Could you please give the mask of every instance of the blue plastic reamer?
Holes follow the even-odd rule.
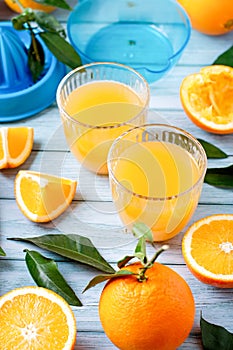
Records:
[[[27,51],[26,47],[24,43],[10,28],[4,27],[0,27],[0,94],[7,94],[19,91],[27,88],[33,84],[31,75],[28,66],[28,60]]]

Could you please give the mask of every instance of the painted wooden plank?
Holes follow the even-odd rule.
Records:
[[[29,119],[25,119],[24,121],[14,123],[14,126],[24,125],[33,127],[35,132],[33,150],[38,151],[63,151],[68,152],[68,147],[65,139],[63,130],[58,111],[56,107],[50,107],[36,116]],[[219,135],[208,133],[194,125],[185,114],[181,108],[175,110],[174,106],[170,107],[166,104],[165,106],[159,106],[155,104],[148,112],[148,122],[169,124],[183,128],[197,138],[201,138],[214,144],[224,150],[228,155],[233,155],[233,134],[227,135]],[[12,123],[5,123],[1,126],[12,126]],[[170,101],[170,97],[166,96],[167,100]],[[158,92],[154,91],[155,95]],[[176,102],[178,97],[177,95]],[[165,102],[165,95],[164,100]]]
[[[20,242],[10,241],[6,238],[13,237],[27,237],[38,236],[46,234],[60,233],[64,234],[73,233],[82,235],[91,239],[93,243],[100,251],[106,260],[114,264],[124,256],[133,252],[136,242],[131,233],[125,233],[124,227],[120,220],[111,203],[91,202],[86,203],[82,202],[72,205],[72,211],[66,212],[51,223],[43,224],[32,223],[31,221],[24,217],[14,201],[0,200],[1,224],[0,246],[6,251],[7,257],[2,259],[24,259],[24,254],[23,250],[26,248],[33,249],[38,249],[46,255],[54,257],[60,261],[65,260],[57,255],[53,255],[32,245]],[[180,234],[168,241],[170,248],[168,252],[161,255],[161,261],[176,264],[184,264],[183,258],[181,252],[181,241],[186,228],[184,228]],[[206,216],[220,213],[229,214],[233,214],[233,205],[212,205],[208,203],[204,205],[199,205],[190,222],[187,227],[197,220]],[[154,249],[148,246],[148,253],[153,254]],[[157,244],[158,247],[162,244]]]
[[[72,263],[72,271],[69,263],[63,262],[62,264],[58,264],[58,268],[83,303],[83,307],[72,307],[77,317],[84,322],[82,326],[80,322],[80,330],[100,331],[101,329],[98,319],[98,312],[97,307],[99,302],[99,298],[105,284],[104,282],[95,286],[84,293],[82,293],[90,279],[97,275],[99,273],[80,265],[76,266]],[[194,296],[196,306],[198,309],[197,311],[203,310],[203,317],[208,317],[214,304],[219,311],[223,307],[231,306],[230,310],[225,310],[227,316],[232,310],[232,289],[223,289],[217,288],[204,284],[195,278],[189,271],[186,266],[180,265],[173,265],[165,264],[184,278],[190,287]],[[1,285],[1,293],[4,293],[8,291],[14,286],[22,286],[35,285],[35,284],[27,270],[26,265],[24,261],[20,261],[14,266],[14,270],[13,272],[11,263],[3,260],[1,263],[0,270],[3,281],[9,282]],[[227,320],[223,324],[233,330],[232,322]],[[198,323],[200,316],[199,312],[196,313],[195,327],[198,327]],[[215,316],[211,322],[218,323],[218,315],[217,312]],[[93,319],[90,318],[90,313],[93,313]]]
[[[100,176],[90,172],[82,167],[74,158],[70,152],[35,152],[33,151],[30,157],[20,168],[14,169],[6,169],[0,172],[0,198],[14,199],[14,183],[15,177],[19,170],[25,170],[29,169],[35,171],[66,177],[78,181],[78,185],[75,197],[75,200],[96,201],[111,201],[112,198],[110,190],[108,177],[104,176]],[[233,204],[232,190],[227,190],[214,187],[207,184],[204,184],[200,202],[205,204],[207,197],[209,203]],[[220,160],[208,160],[208,167],[225,167],[233,163],[233,157]],[[220,147],[226,151],[226,147]]]

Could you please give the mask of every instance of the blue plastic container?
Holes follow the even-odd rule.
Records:
[[[189,19],[183,8],[174,0],[105,0],[84,0],[78,4],[69,16],[67,29],[69,40],[80,55],[84,64],[99,61],[111,61],[121,63],[132,67],[137,70],[150,82],[154,82],[162,77],[177,63],[189,40],[191,31],[191,27]]]
[[[27,63],[27,49],[30,44],[30,34],[26,31],[18,31],[13,29],[11,22],[0,22],[0,122],[9,122],[25,118],[33,115],[41,111],[50,105],[55,101],[57,87],[60,81],[67,72],[66,67],[55,58],[42,42],[45,54],[45,67],[39,80],[34,84]]]

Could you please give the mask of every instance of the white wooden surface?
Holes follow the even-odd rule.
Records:
[[[49,253],[31,245],[7,240],[7,237],[27,237],[51,233],[77,233],[89,237],[107,260],[115,266],[116,261],[134,249],[135,242],[130,234],[124,234],[122,225],[112,203],[107,177],[96,176],[80,167],[67,148],[56,103],[39,114],[18,122],[2,124],[2,126],[18,126],[25,125],[33,127],[35,131],[35,141],[31,156],[20,168],[0,171],[0,244],[8,256],[0,259],[0,295],[14,288],[34,284],[26,268],[23,249],[27,248],[37,250],[46,256],[52,257],[57,261],[60,270],[85,305],[80,308],[73,308],[77,321],[78,332],[75,350],[104,349],[110,350],[115,348],[106,337],[101,326],[98,315],[98,301],[103,284],[82,294],[83,289],[87,283],[98,271]],[[216,166],[224,166],[233,163],[233,135],[222,136],[209,134],[197,128],[186,116],[182,109],[179,97],[179,87],[182,80],[186,75],[198,71],[203,66],[211,64],[217,56],[232,45],[233,33],[219,37],[209,37],[193,31],[188,45],[179,63],[170,74],[160,81],[151,85],[150,121],[158,121],[156,113],[160,113],[159,119],[182,128],[192,133],[195,137],[202,138],[218,146],[231,156],[225,160],[209,160],[209,167]],[[53,222],[46,224],[35,224],[26,219],[18,208],[14,198],[14,178],[19,169],[28,169],[46,172],[77,179],[79,183],[74,201],[69,209]],[[193,277],[184,263],[181,251],[181,243],[183,231],[178,236],[169,241],[170,250],[160,256],[159,261],[171,267],[183,276],[191,287],[196,303],[196,320],[190,335],[180,349],[202,349],[199,323],[201,311],[206,319],[217,324],[221,324],[232,331],[233,291],[217,289],[203,284]],[[233,194],[231,190],[218,189],[205,184],[198,207],[191,221],[192,222],[202,217],[216,213],[233,213]],[[57,17],[65,24],[67,13],[62,11],[56,11]],[[1,20],[8,18],[10,12],[3,13],[4,7],[1,0]]]

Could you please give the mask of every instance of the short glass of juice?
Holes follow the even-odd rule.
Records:
[[[149,101],[149,86],[145,79],[133,69],[124,65],[110,62],[104,62],[100,63],[96,62],[91,64],[85,65],[77,68],[67,74],[60,83],[57,90],[57,102],[62,120],[65,136],[70,149],[78,161],[86,168],[98,174],[108,174],[107,161],[108,152],[113,140],[127,130],[135,126],[146,123],[146,117]]]
[[[207,157],[202,145],[188,132],[173,126],[162,124],[148,124],[133,128],[124,133],[114,141],[109,151],[108,160],[109,179],[114,203],[122,221],[130,231],[134,223],[142,222],[149,226],[153,233],[154,241],[165,241],[175,236],[184,228],[191,218],[197,206],[201,192],[207,165]]]

